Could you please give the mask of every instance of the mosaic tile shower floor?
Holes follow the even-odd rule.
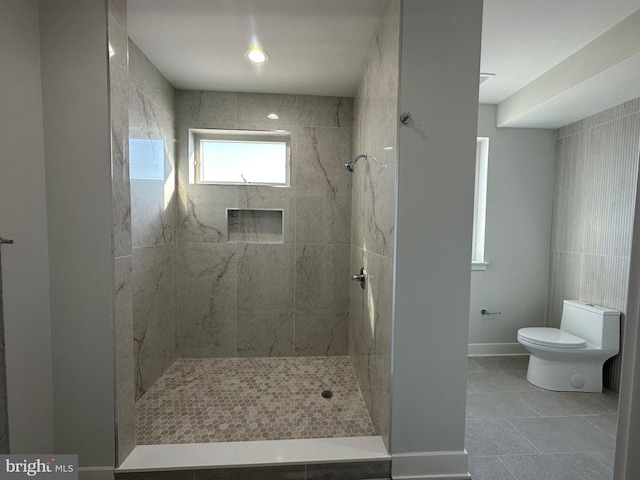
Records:
[[[227,358],[205,359],[178,359],[137,403],[137,444],[141,445],[316,438],[367,436],[376,435],[373,428],[348,357],[344,356],[327,357]],[[334,396],[328,400],[320,394],[325,390],[331,390]]]

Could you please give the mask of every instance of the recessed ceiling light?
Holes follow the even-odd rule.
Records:
[[[253,63],[258,64],[262,64],[266,63],[269,59],[267,52],[258,47],[250,47],[245,53],[246,58]]]
[[[267,115],[268,118],[274,120],[280,119],[279,118],[279,116],[275,113],[271,113]]]

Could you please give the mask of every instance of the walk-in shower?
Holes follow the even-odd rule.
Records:
[[[386,201],[395,184],[395,150],[383,150],[382,145],[396,145],[396,109],[359,108],[378,99],[377,83],[367,84],[358,103],[350,97],[175,89],[144,53],[145,45],[129,41],[129,102],[130,164],[136,167],[153,163],[158,171],[140,173],[131,179],[133,312],[135,416],[133,437],[137,446],[352,437],[375,438],[388,444],[389,420],[391,320],[393,201]],[[202,146],[190,132],[224,125],[237,131],[291,132],[288,162],[290,185],[222,184],[197,177]],[[389,43],[388,55],[397,54],[399,2],[388,1],[385,11],[389,22],[380,24],[381,43]],[[382,70],[383,65],[398,65],[394,58],[366,66],[367,78],[397,78],[394,69]],[[374,159],[392,167],[351,176],[357,161]],[[349,281],[362,266],[371,274],[366,283]],[[278,110],[280,122],[265,124],[269,113]],[[148,156],[139,150],[140,139],[153,151]],[[369,209],[373,195],[382,200],[374,212]],[[128,9],[130,23],[135,26],[138,10]]]

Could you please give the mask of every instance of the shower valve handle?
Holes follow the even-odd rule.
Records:
[[[352,281],[359,281],[362,289],[365,289],[366,283],[366,272],[364,268],[362,266],[358,275],[353,275],[351,278]]]

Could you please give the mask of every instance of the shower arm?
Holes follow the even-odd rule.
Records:
[[[344,164],[345,169],[351,173],[353,173],[355,165],[359,159],[365,159],[365,161],[368,157],[368,153],[358,155],[353,161]]]

